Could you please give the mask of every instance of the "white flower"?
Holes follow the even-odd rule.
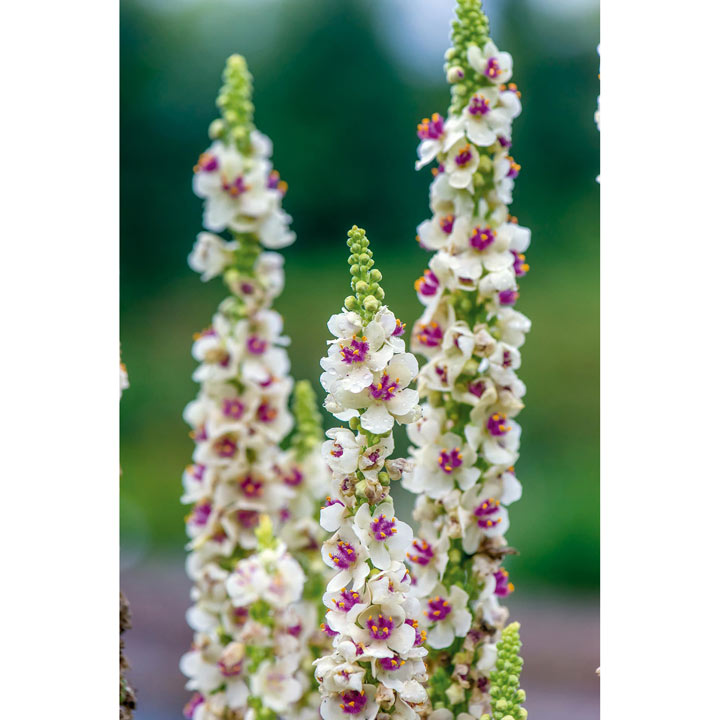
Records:
[[[509,136],[511,123],[516,107],[510,100],[507,105],[500,104],[500,95],[497,89],[493,86],[482,88],[473,94],[463,112],[466,136],[476,145],[482,147],[488,147],[496,142],[498,135]],[[509,93],[513,98],[517,100],[515,93]]]
[[[323,602],[329,609],[326,614],[326,620],[331,629],[346,636],[351,635],[351,629],[354,625],[358,617],[370,604],[367,591],[362,589],[358,591],[343,587],[335,592],[326,592],[323,597]]]
[[[481,50],[477,45],[470,45],[467,54],[468,62],[475,71],[483,75],[492,82],[498,85],[509,81],[512,76],[512,56],[506,52],[500,52],[492,41],[489,39]]]
[[[451,187],[457,189],[466,189],[472,192],[473,188],[472,177],[479,165],[479,155],[477,150],[473,144],[467,142],[463,139],[459,139],[453,146],[448,149],[445,165],[445,172],[448,178],[448,182]]]
[[[500,412],[492,412],[488,415],[487,409],[478,406],[471,411],[471,424],[467,426],[466,433],[468,440],[473,447],[481,447],[481,454],[488,463],[495,465],[511,466],[517,461],[521,429],[515,421],[508,419],[506,415]]]
[[[351,717],[355,720],[371,720],[376,717],[379,709],[375,700],[376,686],[369,684],[364,684],[362,690],[348,690],[323,697],[320,707],[320,714],[323,720],[346,720]]]
[[[365,669],[339,652],[330,654],[315,661],[315,677],[323,686],[326,691],[333,693],[341,693],[347,690],[362,691],[365,674]],[[352,647],[354,656],[354,645]]]
[[[495,495],[492,487],[475,486],[466,491],[462,496],[460,517],[463,528],[462,545],[465,552],[469,554],[475,553],[483,536],[496,537],[503,535],[509,527],[509,517],[506,509]]]
[[[476,482],[480,475],[480,469],[474,466],[476,455],[472,447],[455,433],[445,433],[423,447],[416,457],[417,462],[411,481],[404,485],[413,492],[425,491],[432,499],[440,499],[457,485],[462,490],[466,490]]]
[[[229,577],[227,581],[227,591],[235,606],[247,606],[260,599],[270,584],[271,580],[263,564],[257,556],[253,555],[238,562],[235,570]]]
[[[322,528],[328,532],[336,532],[342,526],[343,522],[348,515],[346,507],[340,500],[328,498],[325,505],[321,508],[320,515],[320,524]]]
[[[427,644],[436,649],[448,647],[455,637],[464,637],[470,628],[472,617],[467,609],[468,593],[456,585],[452,586],[449,592],[443,585],[437,584],[427,601],[424,613],[424,622],[429,628],[427,636]]]
[[[372,605],[359,615],[357,625],[352,628],[352,639],[362,647],[363,656],[378,658],[388,658],[396,654],[406,657],[415,642],[415,630],[410,625],[405,623],[405,613],[400,605],[388,603],[383,605]]]
[[[228,242],[213,233],[205,232],[200,232],[188,260],[190,267],[201,275],[202,281],[207,281],[221,274],[231,262],[233,252],[237,247],[237,242]]]
[[[267,188],[270,164],[265,160],[244,157],[233,144],[227,145],[217,140],[201,157],[195,168],[193,187],[196,194],[205,199],[204,225],[210,230],[220,232],[228,228],[241,232],[249,232],[257,230],[258,220],[270,212],[280,199],[280,192]]]
[[[439,153],[444,152],[463,136],[462,123],[458,117],[450,117],[446,123],[440,114],[434,113],[431,118],[425,118],[418,126],[418,135],[421,140],[417,150],[418,160],[415,165],[416,171],[432,161]]]
[[[423,522],[407,554],[407,558],[412,565],[413,585],[413,592],[420,597],[424,597],[429,594],[443,575],[448,562],[449,539],[444,528],[439,534],[433,524],[428,522]]]
[[[410,591],[411,579],[406,567],[401,561],[393,561],[387,569],[372,577],[367,584],[371,599],[373,604],[380,605],[391,602],[404,604]]]
[[[337,574],[329,582],[327,588],[328,592],[335,592],[344,587],[352,587],[353,590],[357,590],[363,586],[365,579],[370,572],[370,568],[366,561],[368,553],[365,547],[349,526],[343,525],[329,540],[324,543],[321,550],[323,560],[328,566],[337,570]]]
[[[422,660],[410,659],[405,659],[398,655],[394,655],[389,657],[373,658],[374,673],[375,677],[387,687],[399,693],[404,693],[409,682],[414,679],[417,675],[424,672],[424,664]]]
[[[356,513],[353,524],[353,530],[365,547],[374,566],[381,570],[389,569],[392,560],[403,560],[408,547],[412,540],[412,531],[409,525],[397,519],[394,515],[394,510],[392,502],[383,502],[377,506],[371,517],[368,503],[363,504]]]
[[[331,410],[339,420],[347,420],[360,414],[360,423],[364,429],[374,434],[383,434],[391,430],[395,422],[406,423],[415,420],[419,412],[417,405],[418,399],[418,391],[406,387],[417,377],[418,365],[415,356],[410,353],[400,353],[394,356],[382,373],[375,373],[372,384],[360,393],[352,393],[340,390],[333,394],[339,407],[337,411]],[[366,409],[361,415],[358,409]],[[334,408],[331,403],[329,409]]]
[[[292,704],[301,698],[303,689],[301,684],[294,676],[298,666],[298,658],[294,656],[287,656],[276,661],[267,660],[261,663],[257,670],[251,677],[251,690],[253,695],[262,699],[263,704],[277,713],[286,713]]]

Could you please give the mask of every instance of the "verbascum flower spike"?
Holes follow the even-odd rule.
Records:
[[[284,287],[283,256],[265,249],[285,246],[295,239],[281,205],[286,188],[269,161],[273,145],[252,124],[251,80],[244,59],[233,55],[228,61],[218,102],[223,117],[211,125],[212,144],[197,162],[192,186],[204,202],[204,225],[210,232],[200,232],[188,262],[206,281],[221,275],[231,294],[220,305],[209,328],[196,335],[192,353],[199,364],[192,377],[201,385],[197,398],[184,411],[195,445],[192,464],[185,471],[183,502],[193,505],[186,522],[189,537],[187,571],[193,583],[188,621],[195,633],[191,649],[180,662],[193,696],[184,710],[187,719],[214,720],[241,717],[269,720],[279,717],[312,717],[320,698],[312,688],[312,662],[328,641],[317,629],[317,612],[322,588],[322,569],[316,558],[322,532],[313,516],[329,489],[329,474],[322,461],[317,430],[308,431],[307,407],[295,436],[303,438],[284,450],[294,420],[287,406],[293,384],[281,316],[270,307]]]
[[[519,686],[519,678],[523,663],[519,653],[522,644],[519,638],[519,626],[518,622],[513,622],[503,630],[501,639],[498,645],[498,655],[495,668],[491,673],[491,701],[492,715],[484,714],[480,720],[526,720],[528,713],[522,706],[526,698],[525,693]]]
[[[437,160],[430,192],[431,217],[417,228],[417,241],[434,256],[415,286],[424,311],[412,329],[411,349],[426,359],[418,378],[418,390],[424,403],[422,420],[409,426],[413,464],[403,473],[402,486],[418,495],[414,513],[418,531],[407,557],[413,580],[413,591],[423,605],[428,647],[429,692],[435,710],[430,720],[462,719],[489,713],[498,640],[509,613],[499,602],[515,589],[501,563],[510,552],[504,536],[509,526],[508,506],[521,497],[521,487],[513,469],[519,456],[520,427],[514,419],[523,407],[524,385],[516,373],[521,361],[520,350],[531,323],[512,307],[518,299],[518,279],[529,271],[525,256],[531,235],[508,211],[519,166],[509,155],[513,120],[520,112],[520,93],[512,82],[512,57],[494,46],[479,0],[458,0],[446,68],[453,98],[446,118],[436,113],[419,124],[418,168]]]
[[[322,700],[319,711],[323,720],[341,720],[345,718],[410,720],[427,715],[424,633],[419,628],[420,605],[410,592],[410,579],[403,562],[412,540],[411,528],[396,517],[389,486],[391,479],[398,479],[406,461],[388,459],[395,448],[392,431],[395,423],[406,424],[419,419],[418,392],[408,386],[417,376],[418,366],[413,354],[405,352],[404,326],[382,302],[384,296],[364,231],[354,226],[348,234],[353,295],[347,298],[342,312],[331,317],[328,326],[332,335],[327,356],[323,358],[321,382],[327,393],[325,407],[338,419],[350,425],[329,429],[322,453],[332,472],[332,490],[321,513],[321,526],[333,535],[322,545],[322,559],[334,572],[323,598],[326,614],[322,628],[332,639],[332,650],[315,662]]]

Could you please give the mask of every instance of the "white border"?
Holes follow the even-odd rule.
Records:
[[[714,694],[719,653],[717,536],[720,525],[717,459],[713,454],[718,447],[717,296],[720,240],[717,229],[719,149],[718,104],[713,81],[717,76],[718,7],[700,0],[672,3],[664,0],[604,1],[601,22],[602,66],[602,267],[602,375],[602,629],[601,654],[602,718],[718,718],[718,701]]]
[[[0,538],[3,555],[2,605],[3,631],[3,713],[18,717],[116,718],[118,710],[118,369],[118,6],[106,0],[7,2],[0,7],[0,60],[3,94],[0,132],[3,142],[2,281],[0,285],[4,346],[2,353],[3,503]]]

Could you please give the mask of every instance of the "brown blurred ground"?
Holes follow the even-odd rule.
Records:
[[[599,611],[597,597],[573,598],[534,592],[523,586],[523,595],[512,596],[510,604],[512,614],[522,625],[523,654],[525,661],[522,683],[528,694],[527,709],[532,720],[599,720],[599,681],[594,671],[599,664]],[[134,628],[126,634],[127,655],[131,665],[129,677],[137,692],[138,707],[135,713],[136,720],[178,720],[187,697],[177,662],[189,644],[191,635],[184,618],[188,603],[189,583],[184,574],[183,559],[176,558],[150,560],[121,574],[121,585],[131,604]]]

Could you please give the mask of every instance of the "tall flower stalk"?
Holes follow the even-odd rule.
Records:
[[[521,486],[513,470],[518,457],[520,427],[514,419],[523,406],[525,387],[516,374],[521,359],[519,350],[531,323],[513,307],[518,298],[517,280],[529,271],[524,254],[531,236],[508,211],[519,166],[510,155],[513,119],[521,112],[520,93],[512,82],[512,58],[493,44],[479,0],[457,0],[457,18],[452,25],[452,46],[446,54],[446,72],[452,98],[447,118],[437,113],[419,123],[418,168],[436,160],[430,192],[431,218],[419,224],[417,239],[423,248],[435,253],[415,288],[425,309],[412,331],[411,349],[427,359],[418,376],[418,390],[424,403],[422,419],[409,427],[414,467],[404,472],[402,485],[418,495],[414,513],[419,528],[408,556],[415,591],[423,606],[428,646],[429,694],[435,709],[431,720],[478,718],[494,711],[491,702],[499,639],[509,613],[499,602],[514,590],[502,561],[510,551],[504,536],[509,526],[508,506],[521,497]]]
[[[322,546],[322,558],[335,571],[323,599],[327,613],[322,628],[332,639],[333,649],[315,663],[322,699],[319,712],[324,720],[390,718],[409,720],[427,710],[424,635],[419,627],[420,605],[411,592],[409,576],[403,562],[412,540],[411,527],[396,518],[389,486],[391,479],[399,479],[405,461],[388,459],[394,448],[393,425],[415,422],[419,416],[418,393],[407,386],[417,377],[418,363],[413,354],[405,352],[404,326],[382,302],[381,273],[375,268],[365,231],[353,226],[348,235],[353,294],[346,298],[343,311],[329,319],[328,328],[334,337],[322,362],[321,382],[327,393],[325,408],[349,426],[329,429],[322,453],[332,472],[332,492],[321,512],[321,527],[334,534]]]
[[[313,517],[330,481],[320,454],[321,431],[311,388],[299,383],[295,393],[296,429],[287,449],[286,439],[294,423],[287,405],[292,388],[282,317],[270,307],[284,286],[283,257],[265,249],[284,247],[295,240],[281,202],[287,188],[271,165],[272,144],[253,125],[251,78],[242,56],[228,58],[218,102],[222,117],[210,125],[211,145],[196,163],[193,188],[204,201],[204,225],[188,261],[205,281],[220,275],[231,294],[220,305],[209,328],[197,335],[192,352],[199,365],[192,376],[201,386],[197,397],[184,411],[195,445],[192,465],[185,471],[183,501],[192,506],[186,522],[189,537],[187,571],[193,583],[187,621],[195,632],[191,649],[180,661],[189,689],[195,691],[184,712],[192,720],[313,718],[319,699],[312,685],[312,662],[326,642],[316,628],[317,594],[322,586],[322,567],[316,558],[322,534]]]

